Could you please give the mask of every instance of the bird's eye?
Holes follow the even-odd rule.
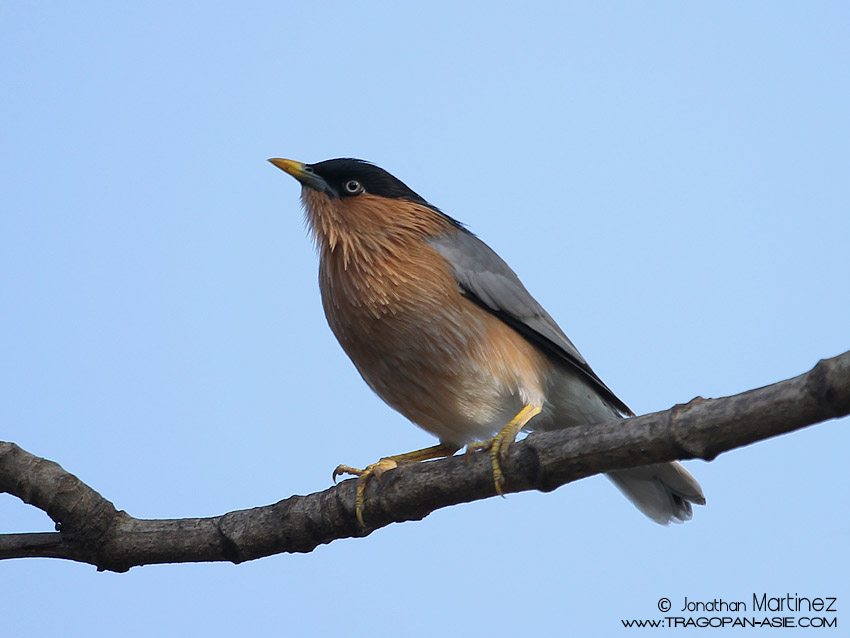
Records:
[[[345,191],[349,194],[358,194],[363,192],[363,188],[360,182],[356,180],[348,180],[344,185]]]

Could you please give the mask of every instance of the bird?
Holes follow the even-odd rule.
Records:
[[[594,372],[568,337],[499,255],[461,223],[430,203],[384,169],[363,159],[337,158],[310,164],[275,157],[268,161],[301,183],[301,202],[319,257],[319,284],[324,312],[332,332],[366,383],[387,404],[440,441],[436,446],[385,457],[363,469],[340,464],[333,472],[334,479],[347,473],[358,477],[354,512],[362,527],[367,482],[398,465],[451,456],[465,446],[468,453],[489,452],[496,492],[503,495],[504,473],[502,467],[510,447],[521,431],[547,431],[606,422],[635,415]],[[696,479],[678,462],[668,462],[609,472],[607,476],[643,514],[661,525],[692,519],[692,504],[705,505],[703,491]]]

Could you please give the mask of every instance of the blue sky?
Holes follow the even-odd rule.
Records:
[[[6,2],[0,9],[2,214],[0,218],[0,437],[62,464],[135,517],[209,516],[325,489],[336,464],[360,465],[435,442],[373,396],[333,339],[319,307],[314,253],[304,230],[296,183],[264,160],[278,155],[308,162],[349,155],[375,161],[478,234],[508,261],[611,388],[640,414],[694,398],[725,396],[796,375],[850,347],[850,81],[850,8],[844,3],[427,3],[44,3]],[[19,560],[0,563],[0,609],[5,635],[140,636],[159,633],[321,635],[402,631],[408,635],[619,635],[620,618],[659,618],[657,600],[751,600],[753,593],[835,596],[847,610],[850,526],[846,454],[850,441],[845,418],[688,466],[704,486],[708,502],[687,525],[662,528],[647,521],[599,476],[547,494],[523,494],[440,510],[421,522],[390,526],[365,539],[338,541],[306,555],[282,555],[246,564],[148,566],[118,576],[60,560]],[[0,494],[0,532],[50,530],[46,515]]]

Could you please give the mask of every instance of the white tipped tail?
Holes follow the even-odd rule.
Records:
[[[694,477],[679,463],[673,462],[645,466],[612,472],[606,475],[634,505],[648,517],[659,524],[666,525],[672,522],[680,523],[692,519],[692,503],[702,505],[706,503],[701,487]]]

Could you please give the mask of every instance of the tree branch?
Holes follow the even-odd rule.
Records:
[[[125,571],[133,566],[160,563],[208,561],[241,562],[283,552],[311,552],[316,546],[342,538],[363,536],[391,523],[422,519],[435,509],[495,496],[488,454],[473,454],[468,464],[463,456],[405,466],[384,474],[380,483],[373,481],[367,489],[365,511],[367,530],[360,527],[354,514],[355,480],[348,480],[324,491],[305,496],[293,496],[275,504],[209,518],[148,520],[131,517],[56,463],[34,456],[12,443],[0,442],[0,491],[7,492],[46,512],[56,523],[57,532],[0,535],[0,558],[39,557],[61,558],[93,564],[100,570]],[[709,400],[698,398],[672,409],[625,420],[532,435],[512,446],[508,463],[504,465],[507,493],[533,489],[550,491],[566,483],[602,472],[679,459],[712,459],[722,452],[850,413],[850,351],[837,357],[821,361],[807,374],[730,397]]]

